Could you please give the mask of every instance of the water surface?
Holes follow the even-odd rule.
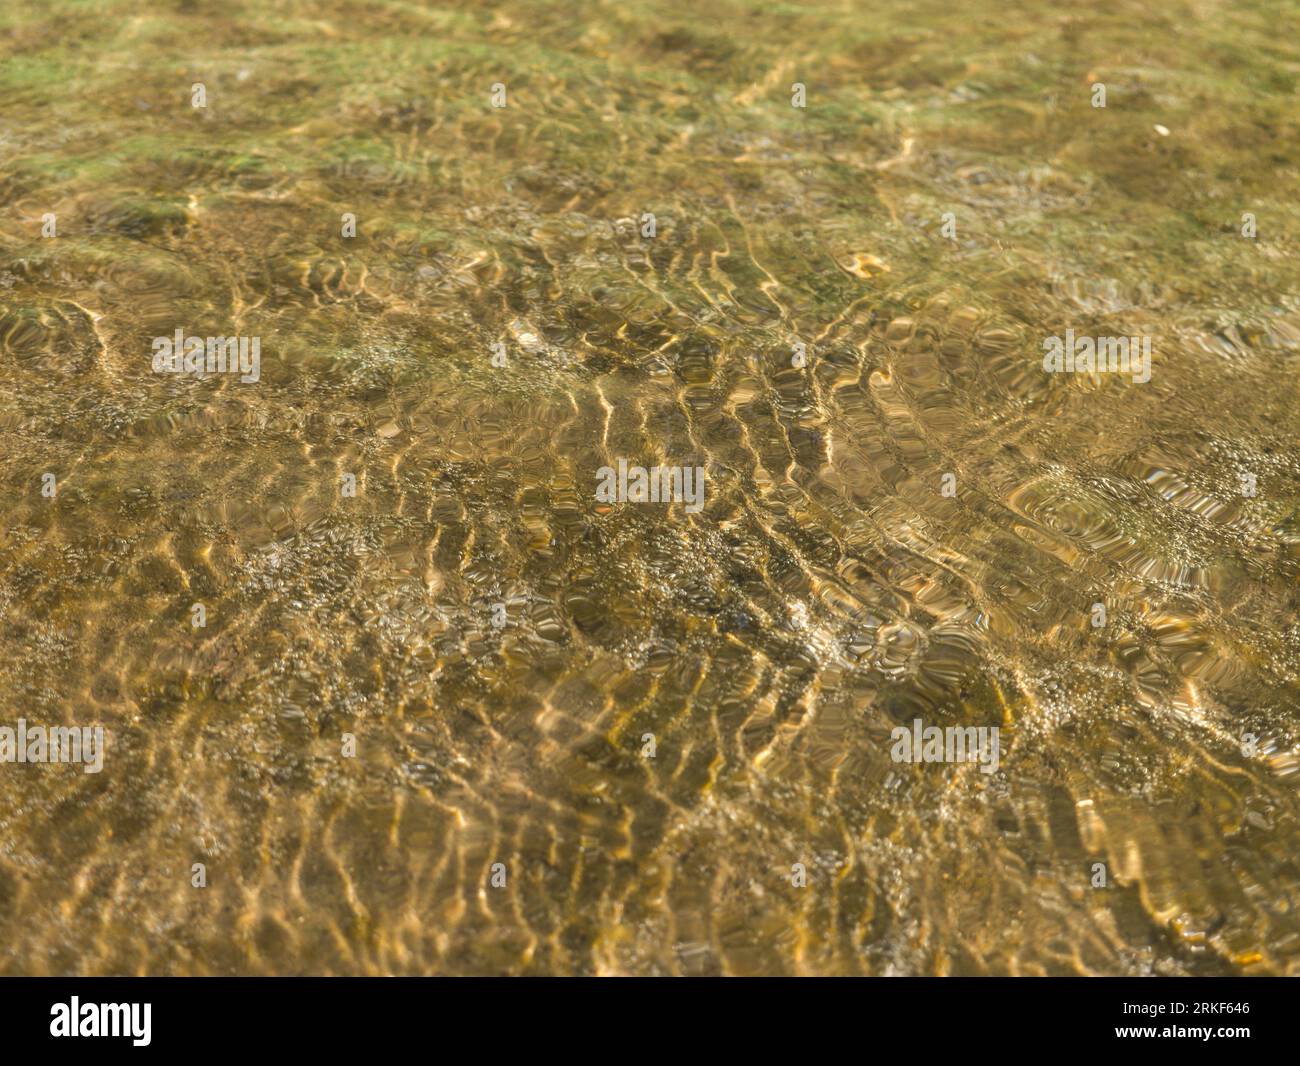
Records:
[[[41,0],[0,11],[0,690],[4,723],[103,724],[109,746],[101,774],[65,765],[0,765],[0,972],[19,974],[1283,974],[1300,972],[1300,544],[1297,11],[1283,2],[1112,3],[1103,11],[1044,3],[744,3],[78,2]],[[260,381],[153,374],[150,342],[176,331],[261,338]],[[597,502],[597,469],[618,460],[706,467],[705,508]],[[914,720],[1001,729],[999,769],[891,761],[891,729]],[[1151,379],[1043,373],[1044,338],[1075,334],[1154,337]]]

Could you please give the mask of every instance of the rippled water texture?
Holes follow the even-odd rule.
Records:
[[[104,725],[105,768],[0,763],[0,971],[8,973],[1061,974],[1300,973],[1300,545],[1297,11],[1283,2],[1137,4],[749,3],[41,2],[0,11],[0,723]],[[261,338],[261,381],[153,373],[150,341],[177,331]],[[1153,337],[1152,379],[1044,373],[1043,341],[1065,333]],[[596,501],[597,469],[618,460],[706,468],[704,508]],[[1001,728],[1000,768],[891,761],[891,729],[914,721]]]

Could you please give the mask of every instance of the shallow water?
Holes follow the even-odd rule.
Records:
[[[104,725],[104,769],[0,763],[0,971],[11,973],[1115,974],[1300,973],[1300,471],[1296,8],[1271,3],[1113,4],[1104,14],[1044,4],[483,3],[10,3],[0,14],[0,683],[2,723]],[[260,337],[260,381],[153,373],[150,341],[176,332]],[[598,502],[597,470],[618,461],[705,467],[705,506]],[[1153,337],[1150,377],[1044,373],[1042,342],[1064,334]],[[1000,766],[892,761],[891,729],[914,721],[1000,728]]]

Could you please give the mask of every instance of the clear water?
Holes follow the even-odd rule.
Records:
[[[103,725],[104,768],[0,763],[0,970],[7,973],[1064,974],[1300,973],[1300,596],[1297,10],[1250,1],[1067,10],[1045,3],[398,3],[136,3],[41,0],[0,11],[0,724]],[[260,380],[154,374],[150,342],[176,332],[260,337]],[[597,471],[618,461],[705,467],[704,508],[597,501]],[[1044,373],[1043,341],[1064,334],[1152,337],[1151,377]],[[894,762],[890,731],[911,721],[1001,729],[1000,766]]]

